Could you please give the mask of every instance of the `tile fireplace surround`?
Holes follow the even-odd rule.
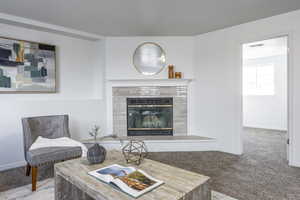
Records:
[[[183,136],[187,135],[187,120],[188,116],[187,109],[187,100],[188,86],[179,86],[136,86],[116,87],[112,87],[112,93],[113,129],[114,133],[121,137],[127,136],[127,104],[126,98],[159,97],[166,97],[173,98],[173,136]]]
[[[173,98],[173,136],[138,136],[145,141],[149,152],[153,152],[194,151],[212,151],[217,150],[217,140],[212,138],[202,137],[201,135],[191,131],[191,96],[193,95],[191,92],[193,86],[192,83],[192,79],[116,79],[106,81],[107,115],[107,130],[108,134],[112,133],[116,134],[125,141],[129,139],[127,136],[127,98],[154,98],[169,97]],[[120,149],[120,142],[113,139],[108,139],[100,143],[108,149]]]

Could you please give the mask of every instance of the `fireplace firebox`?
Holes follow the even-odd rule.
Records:
[[[127,98],[127,136],[135,136],[156,135],[173,135],[173,98]]]

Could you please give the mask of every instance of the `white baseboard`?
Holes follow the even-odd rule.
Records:
[[[300,167],[300,162],[294,161],[289,161],[289,166],[294,167]]]
[[[287,129],[278,128],[274,127],[267,127],[253,126],[242,126],[245,128],[262,129],[263,130],[278,131],[287,131]]]
[[[2,171],[10,169],[19,167],[27,165],[26,164],[26,162],[24,161],[17,161],[19,162],[9,163],[4,165],[0,165],[0,171]]]

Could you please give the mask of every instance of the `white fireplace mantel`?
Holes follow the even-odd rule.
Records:
[[[142,86],[183,86],[187,86],[193,80],[191,79],[108,79],[107,82],[108,86],[113,87],[118,87]]]

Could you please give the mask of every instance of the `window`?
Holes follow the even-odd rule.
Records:
[[[243,74],[243,94],[246,95],[273,95],[275,94],[274,87],[274,67],[273,63],[268,65],[247,66],[244,67]]]

